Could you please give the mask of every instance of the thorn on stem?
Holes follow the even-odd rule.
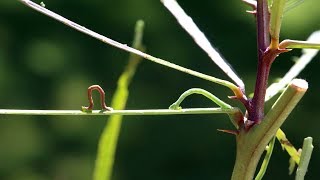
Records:
[[[237,136],[239,133],[239,131],[235,130],[229,130],[217,129],[218,131],[230,134],[235,135]]]
[[[247,10],[246,12],[248,13],[256,16],[257,12],[256,10]]]
[[[231,95],[233,96],[228,96],[229,99],[237,99],[235,100],[239,99],[237,96]]]
[[[257,9],[257,2],[254,0],[242,0],[244,3],[250,6],[255,10]]]
[[[88,107],[82,106],[82,111],[86,111],[87,112],[88,110],[90,113],[93,109],[94,104],[92,96],[92,92],[93,90],[97,90],[98,91],[100,95],[101,109],[104,111],[109,111],[114,110],[110,107],[107,107],[105,101],[105,93],[103,89],[98,85],[93,85],[88,88],[87,96],[88,94],[89,105]]]

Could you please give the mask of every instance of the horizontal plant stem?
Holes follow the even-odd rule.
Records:
[[[94,110],[91,112],[84,112],[80,110],[30,110],[8,109],[0,109],[0,115],[54,115],[67,115],[65,116],[72,115],[70,116],[77,115],[93,116],[106,115],[171,115],[194,114],[231,114],[238,113],[240,110],[237,108],[226,109],[218,108],[187,108],[185,109],[178,110],[162,109],[157,109],[135,110],[118,110],[106,111]]]
[[[29,0],[20,0],[22,3],[33,9],[54,19],[72,28],[90,36],[99,40],[105,43],[123,50],[137,55],[141,57],[151,61],[173,69],[189,74],[199,78],[213,82],[227,87],[231,89],[239,98],[243,98],[243,94],[238,87],[234,84],[228,81],[217,78],[183,67],[169,62],[159,58],[157,58],[143,52],[128,46],[128,45],[120,43],[116,41],[95,32],[87,28],[67,19]]]
[[[279,45],[279,48],[287,48],[291,49],[296,48],[313,49],[320,49],[320,42],[316,42],[304,41],[295,40],[285,39],[287,40],[283,40]]]

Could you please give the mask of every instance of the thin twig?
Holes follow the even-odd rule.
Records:
[[[236,113],[240,111],[238,108],[227,109],[217,108],[187,108],[185,109],[178,110],[162,109],[158,109],[136,110],[120,110],[104,111],[94,110],[91,112],[84,112],[80,110],[30,110],[8,109],[0,109],[0,114],[5,115],[67,115],[65,116],[72,115],[89,115],[93,116],[102,115],[169,115],[190,114],[217,114],[221,113],[226,114],[231,114]]]
[[[234,92],[236,96],[243,98],[244,95],[236,85],[228,81],[217,78],[183,67],[169,62],[159,58],[157,58],[143,52],[128,46],[128,45],[120,43],[102,35],[95,32],[89,29],[65,18],[29,0],[20,0],[22,3],[35,10],[56,20],[70,27],[90,36],[99,40],[105,43],[123,50],[137,55],[141,57],[151,61],[173,69],[189,74],[202,79],[206,80],[225,86],[229,88]]]
[[[266,148],[266,154],[260,169],[255,179],[256,180],[261,180],[263,177],[267,169],[269,162],[271,158],[274,146],[275,141],[275,137],[273,137],[269,144]]]
[[[181,95],[180,96],[177,101],[170,105],[169,109],[182,109],[180,105],[184,100],[187,97],[193,94],[198,94],[202,95],[206,97],[215,103],[220,107],[226,109],[232,108],[233,107],[221,100],[217,97],[209,92],[203,89],[199,88],[193,88],[186,91]]]
[[[303,41],[295,40],[285,39],[287,40],[283,40],[279,45],[279,48],[286,48],[291,49],[295,48],[312,49],[320,49],[320,42],[318,41],[319,42]]]

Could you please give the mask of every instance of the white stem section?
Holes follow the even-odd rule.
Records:
[[[302,50],[302,54],[301,56],[291,68],[279,82],[271,84],[268,88],[266,93],[265,100],[266,102],[282,90],[295,78],[299,75],[301,71],[305,68],[307,64],[309,64],[312,59],[316,56],[319,50],[315,49],[304,49]],[[317,32],[312,33],[307,40],[307,41],[312,42],[320,42],[320,31],[315,31]]]
[[[240,87],[244,89],[244,84],[243,82],[231,67],[222,57],[217,51],[211,44],[204,34],[205,33],[201,32],[190,16],[188,16],[175,0],[161,0],[164,5],[172,14],[177,20],[181,26],[185,29],[198,45],[199,46],[204,50],[213,61],[215,63]]]
[[[91,112],[84,112],[80,110],[30,110],[8,109],[0,109],[0,114],[5,115],[91,115],[95,116],[100,115],[170,115],[191,114],[215,114],[219,113],[230,114],[236,113],[240,111],[238,108],[223,109],[221,108],[187,108],[185,109],[178,110],[162,109],[158,109],[136,110],[118,110],[104,111],[94,110]]]

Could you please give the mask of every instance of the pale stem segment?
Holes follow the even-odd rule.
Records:
[[[234,84],[228,81],[217,78],[186,68],[169,62],[159,58],[157,58],[143,52],[128,46],[126,44],[122,44],[109,38],[95,32],[65,18],[29,0],[19,0],[23,3],[29,7],[56,20],[70,27],[90,36],[99,40],[105,43],[123,50],[137,55],[141,57],[151,61],[170,68],[186,73],[196,77],[216,83],[227,87],[231,89],[238,98],[244,98],[244,95],[240,89]]]
[[[308,137],[304,139],[301,155],[301,160],[298,167],[296,174],[296,180],[304,180],[304,177],[307,171],[309,162],[311,158],[312,152],[314,147],[312,143],[313,140],[312,137]]]
[[[204,34],[198,27],[194,22],[191,17],[187,15],[177,2],[176,0],[161,0],[161,1],[164,5],[172,14],[177,20],[180,25],[185,29],[194,40],[199,47],[205,51],[215,64],[217,64],[219,68],[225,72],[238,86],[244,90],[244,83],[232,68],[222,57],[217,51],[211,44]]]
[[[315,42],[303,41],[295,40],[285,39],[287,40],[283,40],[279,45],[279,48],[285,48],[292,49],[296,48],[313,49],[320,49],[320,42]]]
[[[119,115],[154,115],[171,115],[194,114],[232,114],[236,113],[240,111],[238,108],[224,109],[220,108],[188,108],[179,110],[161,109],[156,109],[134,110],[118,110],[106,111],[94,110],[91,112],[84,112],[80,110],[31,110],[9,109],[0,109],[0,114],[5,115],[58,115],[67,116],[82,115],[86,116]]]

